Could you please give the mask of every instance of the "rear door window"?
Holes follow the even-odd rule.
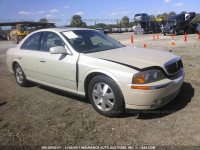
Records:
[[[27,39],[26,40],[23,44],[22,43],[21,49],[30,50],[39,51],[40,48],[39,48],[41,37],[41,32],[36,32],[38,33],[33,34]]]

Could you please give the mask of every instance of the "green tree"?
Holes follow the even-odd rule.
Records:
[[[129,18],[126,16],[125,15],[122,19],[122,24],[125,26],[123,27],[128,27],[129,23]]]
[[[195,22],[200,23],[200,14],[198,14],[200,13],[196,14]]]
[[[168,15],[168,17],[170,17],[174,15],[176,15],[176,13],[174,12],[170,12]]]
[[[159,13],[156,17],[157,20],[159,18],[163,16],[160,14]]]
[[[165,13],[163,13],[162,16],[165,20],[166,19],[169,17],[169,14]]]
[[[129,22],[129,27],[132,27],[137,25],[137,23],[135,22]]]
[[[183,14],[188,13],[186,11],[182,11],[181,14]]]
[[[102,23],[98,23],[97,25],[96,23],[96,28],[105,28],[106,26],[106,24]]]
[[[42,18],[38,21],[42,23],[47,23],[49,21],[45,18]]]
[[[113,24],[108,24],[108,26],[107,24],[105,28],[109,28],[110,29],[115,27],[115,25]]]
[[[73,17],[72,15],[72,19],[70,25],[70,26],[75,27],[87,27],[86,23],[82,21],[82,19],[80,15],[74,15]]]
[[[155,21],[156,19],[155,15],[150,15],[150,19],[151,21]]]
[[[85,28],[87,27],[87,26],[85,22],[82,22],[82,26],[80,27]]]

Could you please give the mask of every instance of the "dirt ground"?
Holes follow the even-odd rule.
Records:
[[[122,146],[126,145],[137,146],[147,145],[160,146],[200,146],[200,57],[200,40],[196,34],[188,35],[188,41],[184,43],[184,35],[175,36],[175,46],[171,46],[171,36],[164,36],[160,34],[160,39],[152,40],[153,35],[134,35],[134,43],[130,44],[130,39],[131,33],[124,33],[122,34],[110,34],[110,36],[116,39],[125,45],[141,47],[146,44],[148,48],[158,49],[164,51],[172,50],[172,52],[182,57],[183,62],[186,73],[185,81],[182,87],[180,94],[171,102],[165,106],[156,110],[150,111],[140,111],[137,116],[134,111],[129,110],[126,114],[119,118],[108,118],[100,115],[93,109],[88,100],[49,88],[40,86],[33,84],[28,87],[24,88],[18,86],[13,75],[8,70],[6,66],[6,52],[9,47],[16,46],[7,41],[0,41],[0,148],[10,148],[1,146],[9,146],[15,149],[19,146],[24,146],[28,149],[30,148],[37,149],[33,146],[66,146],[70,145],[77,146],[101,145],[105,146],[118,145]],[[189,147],[198,149],[199,147]],[[183,147],[179,149],[185,149]]]

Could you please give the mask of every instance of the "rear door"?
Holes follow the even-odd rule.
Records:
[[[38,60],[41,52],[40,51],[40,43],[42,36],[43,33],[42,32],[38,32],[31,35],[31,36],[26,39],[26,40],[22,45],[20,49],[20,52],[18,58],[21,64],[27,78],[32,78],[37,79],[39,78],[38,65]]]

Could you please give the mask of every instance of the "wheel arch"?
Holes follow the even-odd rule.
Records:
[[[15,65],[18,64],[22,67],[20,63],[16,60],[15,59],[12,63],[12,70],[14,73]]]
[[[90,101],[90,102],[96,111],[103,115],[113,117],[111,116],[116,116],[123,113],[125,109],[125,103],[124,96],[121,89],[118,84],[109,76],[103,73],[99,72],[96,74],[95,72],[90,74],[86,77],[85,83],[86,93],[86,99],[87,97]],[[103,82],[101,81],[105,79],[105,84],[109,84],[108,85],[114,93],[116,104],[114,104],[115,106],[110,110],[114,109],[114,111],[110,114],[105,112],[101,112],[100,109],[97,108],[97,106],[95,106],[94,100],[92,95],[93,85],[94,87],[96,83]],[[92,86],[89,85],[92,80]],[[98,80],[94,81],[93,81],[94,78],[96,79]],[[94,77],[98,77],[97,76],[100,78],[96,78]],[[102,76],[99,76],[97,75],[101,75]],[[111,81],[113,80],[113,82]]]
[[[82,87],[85,92],[86,97],[87,96],[87,92],[88,86],[90,82],[95,76],[100,75],[106,76],[110,78],[116,82],[119,80],[115,77],[115,76],[108,72],[104,71],[99,71],[95,70],[97,71],[91,71],[86,74],[88,75],[85,75],[84,79],[83,77],[84,81]]]

